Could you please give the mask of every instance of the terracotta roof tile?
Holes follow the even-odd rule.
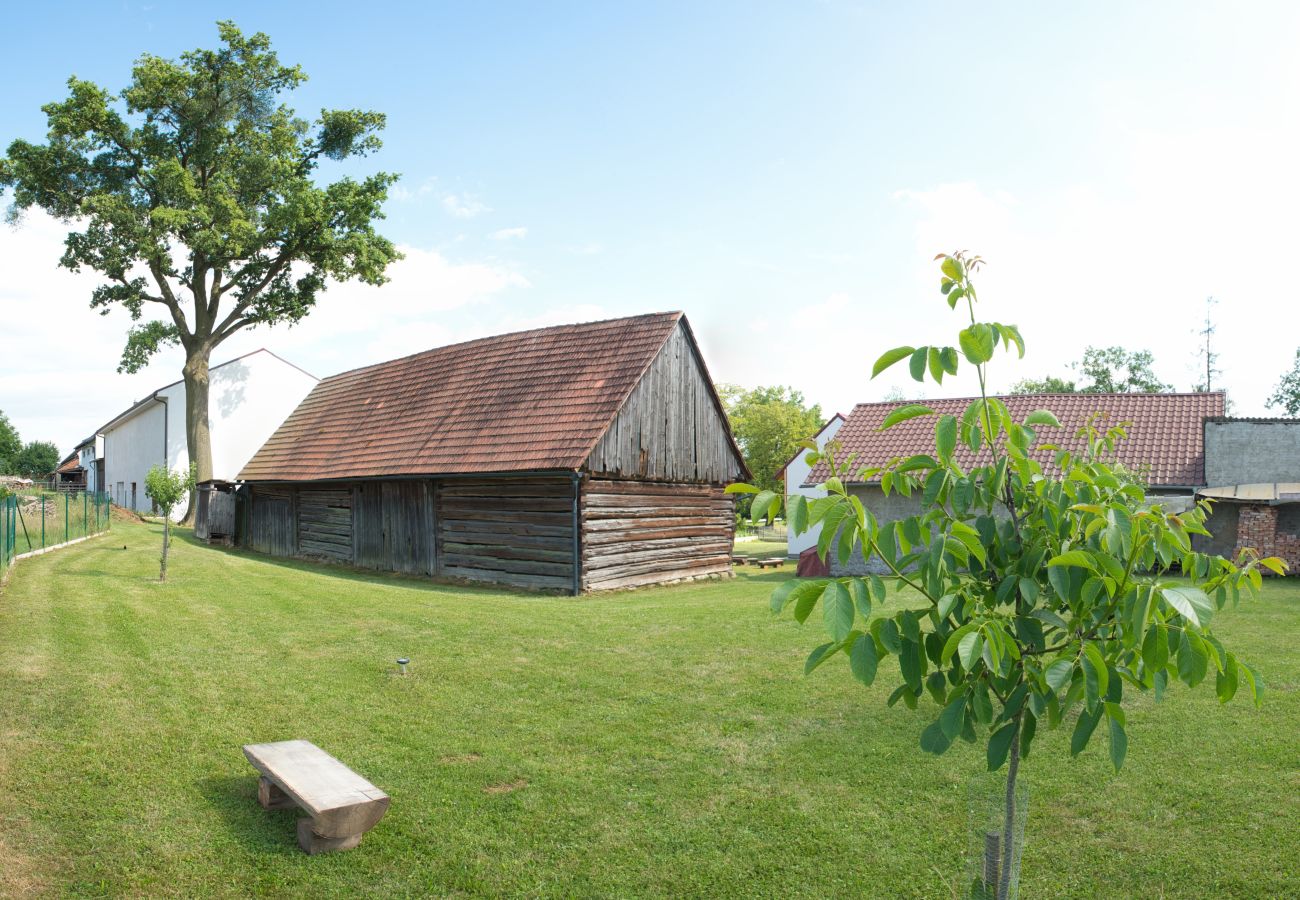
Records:
[[[1083,444],[1075,435],[1094,413],[1103,413],[1106,426],[1129,421],[1128,438],[1117,445],[1117,460],[1129,466],[1146,469],[1148,481],[1152,485],[1202,486],[1205,482],[1203,420],[1224,415],[1224,394],[1210,393],[1031,394],[1000,397],[1017,421],[1038,408],[1052,411],[1062,424],[1062,428],[1037,427],[1039,441],[1075,450]],[[855,468],[883,465],[893,458],[933,452],[935,417],[927,416],[911,419],[883,432],[878,430],[888,413],[904,403],[882,402],[857,405],[836,435],[841,457],[856,453]],[[919,400],[940,414],[961,415],[972,398]],[[977,464],[977,456],[960,444],[955,459],[965,469]],[[807,484],[818,484],[829,475],[823,463],[811,471]],[[1044,450],[1038,458],[1048,466],[1052,455]]]
[[[321,381],[241,471],[240,480],[298,480],[563,469],[578,470],[683,315],[678,311],[507,334],[440,348],[336,375]]]

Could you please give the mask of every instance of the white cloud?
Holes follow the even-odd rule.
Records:
[[[516,239],[521,239],[527,236],[528,232],[528,227],[512,227],[496,230],[488,235],[489,239],[500,241]]]
[[[442,199],[442,203],[445,210],[453,216],[460,218],[472,218],[487,212],[492,212],[491,208],[470,193],[448,193]]]
[[[437,176],[429,176],[411,188],[400,181],[390,188],[389,195],[391,199],[401,202],[407,202],[428,195],[436,189],[438,182]]]

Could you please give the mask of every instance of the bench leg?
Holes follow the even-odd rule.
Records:
[[[258,783],[258,801],[263,808],[273,810],[291,808],[295,806],[294,801],[269,779],[260,775]]]
[[[316,855],[321,853],[347,850],[355,848],[361,843],[362,837],[360,833],[340,838],[329,838],[318,835],[313,831],[314,821],[310,818],[300,818],[297,823],[297,835],[300,848],[309,855]]]

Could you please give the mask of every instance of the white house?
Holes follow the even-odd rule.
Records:
[[[803,484],[812,469],[805,460],[806,450],[801,449],[780,471],[784,478],[786,496],[802,495],[812,499],[826,496],[826,490],[815,487],[804,487]],[[805,550],[816,545],[822,527],[818,523],[802,535],[795,535],[792,530],[788,531],[787,542],[789,556],[796,557]],[[813,438],[819,450],[832,440],[846,419],[840,414],[836,412]]]
[[[94,434],[82,441],[76,448],[81,466],[85,471],[85,490],[93,492],[101,490],[103,449],[103,434]]]
[[[317,378],[263,348],[210,368],[209,418],[214,479],[232,480],[318,382]],[[97,433],[102,439],[103,490],[109,492],[115,504],[146,513],[153,507],[145,493],[145,475],[152,466],[164,463],[173,470],[185,471],[189,464],[185,422],[185,387],[181,380],[153,392],[105,424]],[[174,518],[182,518],[188,509],[185,501],[173,511]]]

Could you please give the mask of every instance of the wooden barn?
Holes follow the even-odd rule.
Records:
[[[579,593],[729,574],[735,515],[725,484],[749,477],[684,314],[673,312],[514,333],[443,347],[322,380],[242,470],[240,545],[269,554],[331,561],[380,570]]]

